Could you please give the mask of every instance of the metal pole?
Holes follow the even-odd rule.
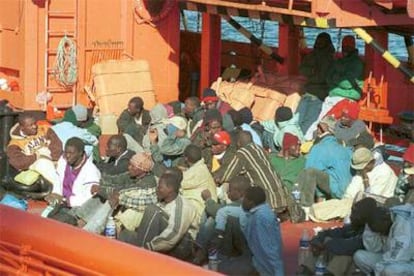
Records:
[[[371,35],[367,33],[364,29],[360,28],[354,28],[353,31],[360,37],[364,40],[364,42],[370,45],[377,51],[382,54],[382,57],[395,68],[399,69],[399,70],[407,76],[412,83],[414,83],[414,73],[406,67],[396,58],[387,50],[385,49],[376,42]]]
[[[278,63],[283,64],[284,62],[284,58],[273,52],[273,50],[262,42],[262,40],[261,40],[255,36],[249,31],[242,26],[236,21],[229,16],[225,15],[220,16],[224,19],[233,27],[253,43],[258,46],[259,49],[278,62]]]

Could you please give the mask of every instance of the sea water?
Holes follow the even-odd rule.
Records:
[[[277,47],[279,43],[278,36],[278,22],[274,21],[268,21],[253,19],[242,17],[233,17],[236,21],[260,39],[267,45],[273,47]],[[333,43],[337,51],[340,52],[340,42],[343,37],[347,35],[356,35],[351,29],[337,29],[339,28],[328,29],[304,28],[304,35],[306,39],[306,44],[309,48],[313,47],[317,35],[321,32],[326,32],[330,34]],[[390,34],[388,46],[390,53],[400,60],[403,61],[407,61],[407,52],[403,37],[395,34]],[[232,41],[251,43],[248,39],[241,34],[223,19],[221,23],[222,33],[222,39]],[[202,22],[200,13],[186,10],[184,13],[187,21],[187,31],[200,32]],[[356,42],[359,54],[364,55],[364,49],[365,42],[361,39],[357,39]],[[181,29],[185,28],[181,19]]]

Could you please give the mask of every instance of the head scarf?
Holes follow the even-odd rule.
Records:
[[[140,152],[131,157],[130,162],[131,165],[145,172],[150,172],[152,169],[154,165],[154,163],[152,159],[151,154],[148,153]]]

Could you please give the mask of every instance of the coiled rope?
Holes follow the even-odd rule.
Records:
[[[57,50],[55,66],[54,71],[56,80],[61,86],[68,87],[72,86],[76,83],[77,79],[77,61],[76,46],[74,42],[69,38],[65,35],[60,41]]]

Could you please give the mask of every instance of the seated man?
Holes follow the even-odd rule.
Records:
[[[369,217],[376,207],[376,201],[371,198],[365,198],[355,203],[352,208],[351,219],[351,224],[346,224],[342,227],[324,230],[320,232],[310,241],[311,248],[313,254],[308,256],[304,261],[304,263],[299,269],[299,275],[314,275],[316,257],[321,254],[325,255],[328,261],[326,270],[334,275],[351,275],[354,269],[352,258],[353,254],[358,250],[364,248],[362,238],[365,226]]]
[[[191,135],[191,139],[192,143],[198,146],[203,150],[211,146],[211,137],[216,133],[223,130],[223,122],[222,116],[217,109],[210,109],[205,112],[200,124],[198,128],[194,130],[193,134]]]
[[[228,257],[240,255],[242,254],[243,245],[234,243],[243,241],[244,244],[244,237],[240,233],[240,227],[238,220],[243,211],[241,205],[245,192],[251,185],[247,177],[241,176],[236,176],[230,180],[229,184],[228,197],[231,201],[231,203],[224,205],[220,204],[213,200],[210,191],[207,189],[202,192],[202,197],[205,202],[206,207],[205,210],[207,217],[206,221],[200,225],[200,229],[196,241],[199,248],[198,252],[194,261],[197,264],[202,264],[207,259],[207,250],[213,247],[218,250],[220,255],[228,256]],[[235,218],[236,220],[228,220],[229,216]],[[235,221],[237,225],[230,225]]]
[[[358,250],[354,255],[354,261],[364,274],[387,275],[412,275],[414,268],[414,206],[410,204],[406,204],[393,207],[389,210],[385,208],[378,208],[369,216],[368,225],[372,232],[376,233],[385,238],[384,242],[379,244],[370,240],[364,240],[365,250]]]
[[[255,272],[261,275],[284,275],[284,268],[282,252],[282,241],[279,223],[274,213],[270,207],[266,202],[266,196],[264,190],[260,187],[249,187],[246,191],[242,204],[242,208],[246,213],[246,217],[240,217],[241,228],[246,238],[250,250],[252,254],[251,261],[248,256],[241,256],[229,261],[235,264],[231,267],[239,271],[225,271],[222,269],[228,265],[225,261],[219,264],[219,271],[228,274],[250,274]],[[248,267],[250,262],[252,266]]]
[[[97,233],[101,233],[104,229],[107,218],[112,212],[111,208],[120,205],[120,209],[115,218],[119,226],[132,231],[139,225],[146,206],[157,202],[156,193],[156,188],[157,184],[154,176],[151,172],[154,164],[149,154],[140,152],[136,154],[129,159],[127,170],[123,173],[113,175],[109,174],[103,174],[99,185],[92,185],[91,190],[94,196],[83,204],[74,212],[79,219],[82,220],[82,225],[86,223],[83,228],[90,232]]]
[[[300,172],[304,169],[306,160],[304,156],[300,152],[300,142],[298,137],[290,133],[285,133],[283,139],[282,146],[282,150],[278,153],[270,153],[270,163],[272,164],[273,168],[280,177],[284,186],[291,192],[294,184],[297,183],[297,179]]]
[[[192,136],[194,131],[201,125],[202,120],[204,116],[204,112],[205,110],[201,107],[201,103],[199,98],[197,97],[190,97],[185,100],[185,105],[183,109],[183,113],[184,113],[188,121],[188,129],[187,133],[190,138]]]
[[[253,143],[251,133],[244,131],[239,132],[237,142],[238,150],[222,176],[215,172],[214,176],[217,183],[221,184],[228,181],[234,177],[243,174],[247,175],[252,184],[262,187],[266,193],[269,204],[277,213],[285,211],[287,206],[286,195],[280,179],[273,169],[264,152],[260,147]]]
[[[311,218],[317,221],[327,220],[339,217],[340,218],[346,218],[351,212],[351,208],[352,204],[355,200],[359,200],[363,196],[367,196],[372,197],[381,203],[385,203],[385,199],[392,197],[394,192],[397,181],[397,178],[394,172],[388,164],[384,162],[376,165],[373,153],[368,149],[363,147],[355,150],[352,156],[351,168],[355,170],[355,174],[346,189],[342,199],[327,200],[313,205],[311,209]]]
[[[334,127],[336,122],[332,117],[328,116],[318,124],[318,137],[307,157],[305,165],[305,169],[298,177],[298,181],[301,191],[301,203],[306,212],[314,202],[315,193],[319,199],[324,197],[341,199],[352,177],[350,169],[351,161],[351,150],[339,144],[334,135]]]
[[[104,163],[99,164],[98,167],[103,174],[115,175],[124,173],[128,171],[129,161],[135,153],[132,151],[127,149],[127,141],[124,136],[120,135],[114,135],[109,138],[107,145],[106,155],[110,158]]]
[[[97,167],[93,164],[92,159],[87,157],[85,151],[85,145],[83,141],[76,137],[68,139],[65,145],[64,153],[58,161],[57,168],[57,173],[60,181],[59,185],[53,186],[53,193],[44,198],[50,203],[55,202],[66,202],[66,205],[70,207],[78,207],[85,203],[89,199],[93,196],[92,189],[92,185],[99,185],[101,174]]]
[[[244,108],[243,108],[238,111],[231,109],[228,113],[231,117],[234,124],[234,129],[230,132],[234,133],[238,131],[238,130],[242,130],[250,132],[252,136],[254,143],[263,148],[263,144],[261,138],[257,132],[250,125],[253,119],[253,116],[250,109],[246,107]],[[235,136],[237,135],[233,135],[231,136]]]
[[[297,136],[302,143],[304,141],[304,137],[301,129],[298,123],[299,114],[292,114],[292,111],[289,107],[281,106],[275,112],[274,120],[269,120],[260,123],[264,126],[263,140],[265,148],[269,148],[272,151],[279,151],[282,146],[283,135],[287,132]]]
[[[217,194],[215,182],[202,157],[202,153],[200,148],[192,144],[187,146],[184,152],[184,158],[189,168],[183,172],[183,179],[181,183],[182,196],[191,202],[194,206],[198,216],[201,217],[205,207],[203,199],[201,197],[201,193],[207,188],[210,192],[213,200],[217,201]]]
[[[224,166],[228,164],[232,159],[237,149],[232,143],[231,138],[229,133],[225,131],[220,131],[216,133],[211,137],[211,146],[204,156],[207,166],[213,173],[219,170],[224,169]]]
[[[154,251],[162,253],[184,260],[190,260],[192,253],[192,242],[198,229],[198,225],[199,219],[194,208],[190,202],[179,195],[180,184],[178,175],[167,173],[160,177],[157,190],[158,204],[148,206],[145,210],[144,216],[140,225],[134,232],[125,230],[120,233],[119,240]]]
[[[206,110],[212,109],[216,109],[219,111],[223,118],[223,128],[228,131],[230,131],[234,128],[234,124],[232,120],[232,118],[228,113],[228,112],[231,108],[229,104],[225,102],[222,102],[218,97],[215,90],[210,88],[206,88],[203,90],[202,101]]]
[[[24,171],[32,169],[39,173],[55,186],[60,184],[55,173],[55,167],[52,161],[57,161],[62,153],[62,143],[54,131],[46,125],[42,125],[38,126],[34,117],[28,113],[23,113],[18,117],[18,122],[10,131],[11,138],[6,151],[9,164],[18,172]]]
[[[149,111],[144,109],[144,103],[141,97],[134,97],[129,100],[128,104],[128,108],[123,111],[118,118],[117,123],[118,129],[120,133],[126,133],[133,137],[137,142],[141,144],[143,137],[146,132],[151,121],[151,117],[150,116]]]
[[[362,133],[368,131],[368,127],[366,125],[362,120],[358,120],[359,107],[357,103],[355,103],[342,108],[342,111],[338,121],[335,127],[335,136],[339,141],[344,143],[345,145],[350,146],[350,143]]]
[[[157,133],[157,142],[161,144],[167,138],[167,134],[165,131],[167,124],[166,122],[168,118],[168,114],[167,105],[162,104],[158,102],[150,111],[151,122],[142,140],[142,144],[137,143],[135,152],[145,151],[149,152],[151,145],[150,134],[156,131]]]
[[[100,130],[92,132],[88,130],[85,124],[88,120],[88,112],[85,106],[81,105],[76,105],[66,111],[62,120],[62,121],[52,126],[52,128],[58,136],[64,146],[69,138],[77,137],[84,141],[85,145],[85,151],[88,157],[93,155],[94,160],[98,162],[100,161],[98,150],[98,137],[100,134]]]
[[[186,136],[187,122],[185,118],[179,116],[175,116],[168,119],[166,128],[167,132],[167,136],[162,143],[158,141],[158,130],[156,129],[148,134],[151,142],[151,146],[150,149],[155,162],[163,162],[168,167],[175,166],[179,159],[183,154],[186,147],[191,144],[190,139]]]

